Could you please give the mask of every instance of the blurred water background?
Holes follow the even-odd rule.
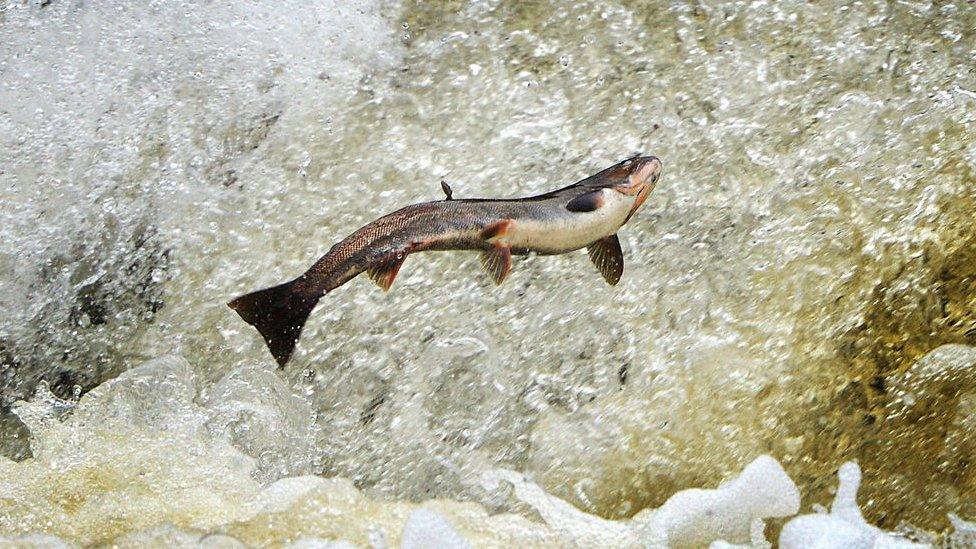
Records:
[[[371,501],[449,499],[478,503],[491,511],[528,512],[507,493],[484,485],[483,472],[501,467],[529,473],[547,491],[596,516],[625,519],[686,487],[717,485],[761,454],[773,454],[797,483],[805,503],[828,503],[840,463],[857,459],[865,473],[860,500],[868,520],[884,528],[948,529],[947,513],[976,517],[976,33],[973,2],[763,2],[602,1],[558,2],[256,2],[244,4],[162,1],[9,0],[0,6],[0,441],[9,516],[69,539],[105,542],[127,528],[90,533],[80,519],[68,531],[44,525],[59,513],[111,498],[142,466],[152,470],[152,504],[118,496],[109,515],[194,525],[192,513],[224,508],[245,476],[259,487],[291,475],[346,478]],[[412,202],[441,198],[440,179],[451,183],[456,197],[517,197],[561,187],[639,151],[661,157],[665,174],[645,207],[621,232],[626,270],[619,286],[607,287],[583,254],[518,259],[506,284],[494,289],[472,255],[458,253],[411,256],[389,295],[360,278],[324,298],[310,319],[292,362],[279,374],[258,335],[224,305],[233,296],[296,276],[343,236],[377,216]],[[152,359],[159,376],[117,388],[87,409],[77,400],[105,381]],[[255,466],[209,470],[227,444]],[[211,494],[179,491],[209,481]],[[161,511],[168,493],[184,503]]]

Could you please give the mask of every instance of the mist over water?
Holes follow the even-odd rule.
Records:
[[[976,8],[971,3],[799,2],[704,4],[651,2],[504,3],[500,2],[268,2],[236,7],[193,3],[54,2],[9,2],[0,12],[0,452],[2,533],[45,532],[81,544],[219,532],[251,544],[283,544],[308,536],[373,544],[376,532],[400,532],[413,504],[433,498],[470,543],[570,544],[515,482],[485,482],[498,469],[517,471],[586,514],[584,531],[608,531],[688,488],[713,488],[769,453],[798,487],[802,512],[831,501],[842,462],[856,460],[864,473],[858,500],[868,521],[887,530],[951,532],[949,513],[973,520],[976,512],[976,299]],[[224,305],[236,295],[293,278],[350,231],[405,204],[442,198],[439,181],[449,181],[456,197],[517,197],[562,187],[637,152],[661,157],[665,173],[644,208],[620,231],[626,267],[619,285],[609,288],[582,253],[517,259],[507,283],[495,289],[472,253],[419,254],[408,259],[388,295],[360,277],[322,299],[286,369],[278,372],[259,335]]]

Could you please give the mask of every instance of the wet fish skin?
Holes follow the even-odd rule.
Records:
[[[241,296],[227,304],[246,321],[258,328],[279,365],[283,367],[289,360],[306,319],[321,297],[365,271],[380,288],[389,290],[406,256],[423,251],[480,250],[484,268],[498,285],[504,280],[511,268],[511,256],[534,252],[545,255],[560,254],[587,247],[591,258],[609,283],[615,284],[622,273],[623,261],[616,232],[644,202],[660,176],[662,163],[654,156],[637,156],[623,161],[569,186],[537,196],[513,199],[456,199],[447,183],[441,182],[447,199],[407,206],[365,225],[335,245],[300,277],[287,283]]]

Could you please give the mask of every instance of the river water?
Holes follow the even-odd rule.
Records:
[[[764,453],[776,458],[800,490],[803,511],[831,500],[840,464],[854,459],[864,472],[859,500],[867,521],[887,530],[947,532],[950,514],[976,518],[976,513],[976,168],[976,7],[970,2],[458,2],[256,2],[243,6],[163,0],[144,3],[10,0],[0,6],[0,446],[0,533],[44,532],[75,543],[107,542],[172,523],[167,535],[219,531],[250,543],[284,543],[309,535],[363,543],[400,528],[411,503],[436,498],[453,519],[503,511],[493,537],[553,544],[529,504],[484,479],[487,471],[516,470],[589,516],[623,521],[689,487],[715,487]],[[583,253],[517,259],[507,283],[495,289],[472,254],[454,253],[411,256],[388,295],[359,278],[321,300],[288,367],[278,373],[259,336],[224,305],[233,296],[294,277],[354,228],[407,203],[441,198],[440,180],[449,181],[456,197],[515,197],[561,187],[639,151],[662,158],[665,173],[643,210],[620,231],[627,266],[620,285],[607,287]],[[327,531],[307,531],[308,515],[278,512],[266,487],[306,478],[338,508]],[[325,505],[300,491],[296,505]]]

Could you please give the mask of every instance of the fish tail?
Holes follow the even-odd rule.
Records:
[[[271,353],[281,368],[285,366],[293,352],[307,318],[318,302],[320,295],[309,295],[296,287],[297,279],[283,284],[243,295],[229,302],[228,306],[238,313],[242,319],[256,328],[263,337]]]

